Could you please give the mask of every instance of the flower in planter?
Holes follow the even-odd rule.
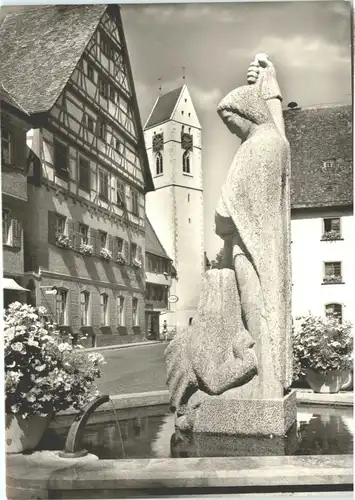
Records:
[[[118,252],[115,260],[116,260],[117,263],[121,265],[125,265],[126,264],[126,260],[122,253],[120,252]]]
[[[141,268],[142,266],[142,262],[139,260],[135,258],[134,260],[133,258],[132,265],[135,268]]]
[[[342,279],[342,277],[338,275],[328,275],[323,277],[323,282],[326,283],[341,283]]]
[[[311,313],[307,316],[296,318],[295,328],[293,330],[293,355],[294,381],[308,368],[323,373],[335,370],[345,370],[352,367],[353,340],[352,327],[351,323],[347,322],[340,323],[338,318],[334,315],[326,318],[314,316]]]
[[[72,248],[71,240],[70,240],[69,236],[61,235],[57,235],[56,238],[56,245],[62,248],[66,248],[68,249]]]
[[[331,230],[326,232],[323,234],[323,239],[328,241],[340,239],[340,232],[335,230]]]
[[[77,351],[80,344],[74,347],[70,343],[62,341],[55,325],[51,322],[45,322],[41,315],[40,311],[26,304],[16,302],[11,304],[5,312],[4,323],[5,386],[5,408],[7,414],[20,414],[24,419],[34,415],[43,416],[70,408],[80,410],[98,394],[95,379],[101,376],[100,365],[104,362],[104,358],[100,355],[87,356]]]
[[[100,257],[106,260],[111,260],[112,258],[112,254],[108,249],[104,248],[103,247],[100,251]]]
[[[94,252],[94,250],[93,245],[82,243],[80,245],[80,253],[85,256],[92,256]]]

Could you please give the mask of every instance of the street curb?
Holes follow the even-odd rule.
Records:
[[[163,343],[163,341],[143,341],[145,342],[133,343],[122,344],[107,346],[96,347],[90,348],[86,348],[80,350],[83,352],[94,352],[111,350],[124,349],[122,348],[134,347],[145,346],[159,344]]]

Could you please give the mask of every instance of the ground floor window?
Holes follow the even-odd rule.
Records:
[[[106,293],[102,293],[100,297],[100,321],[102,326],[108,326],[109,322],[108,315],[108,296]]]
[[[81,322],[81,326],[89,326],[90,324],[89,305],[90,307],[90,293],[86,291],[84,291],[80,293],[80,304]]]
[[[341,324],[342,320],[342,306],[341,304],[333,303],[331,304],[327,304],[325,307],[325,311],[326,317],[336,316]]]
[[[139,326],[139,322],[138,307],[138,300],[137,298],[133,298],[132,303],[132,318],[133,326]]]
[[[66,325],[67,323],[67,290],[63,289],[57,289],[56,300],[56,321],[58,325]]]
[[[125,324],[125,304],[124,297],[118,297],[117,300],[117,322],[118,326],[124,326]]]

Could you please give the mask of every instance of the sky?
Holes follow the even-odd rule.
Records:
[[[163,94],[181,85],[184,66],[188,86],[202,127],[202,159],[204,182],[205,245],[208,258],[213,259],[222,245],[221,241],[214,233],[214,210],[220,194],[220,189],[238,147],[238,141],[222,123],[216,112],[217,103],[231,90],[246,83],[246,73],[249,64],[258,52],[266,52],[276,67],[278,79],[283,95],[285,108],[290,101],[296,101],[301,107],[340,103],[351,104],[351,59],[350,4],[343,1],[252,2],[248,3],[123,5],[121,9],[125,34],[133,72],[140,111],[143,125],[159,93],[158,78],[162,78]]]
[[[351,56],[350,3],[346,1],[319,0],[313,1],[300,1],[208,3],[121,4],[121,13],[135,84],[142,122],[144,124],[159,94],[160,77],[164,93],[181,86],[184,67],[188,87],[202,127],[202,163],[204,182],[205,247],[208,258],[213,259],[223,243],[214,233],[214,212],[220,193],[221,187],[240,142],[225,127],[216,112],[217,103],[232,89],[245,84],[248,65],[257,53],[266,52],[276,67],[278,79],[284,97],[284,107],[293,100],[303,107],[340,103],[351,104]],[[0,13],[0,21],[7,12],[24,7],[5,7]]]

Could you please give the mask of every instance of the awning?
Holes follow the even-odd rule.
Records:
[[[24,288],[19,285],[14,279],[8,278],[3,278],[2,283],[2,288],[7,290],[26,291],[31,291],[29,290]]]

